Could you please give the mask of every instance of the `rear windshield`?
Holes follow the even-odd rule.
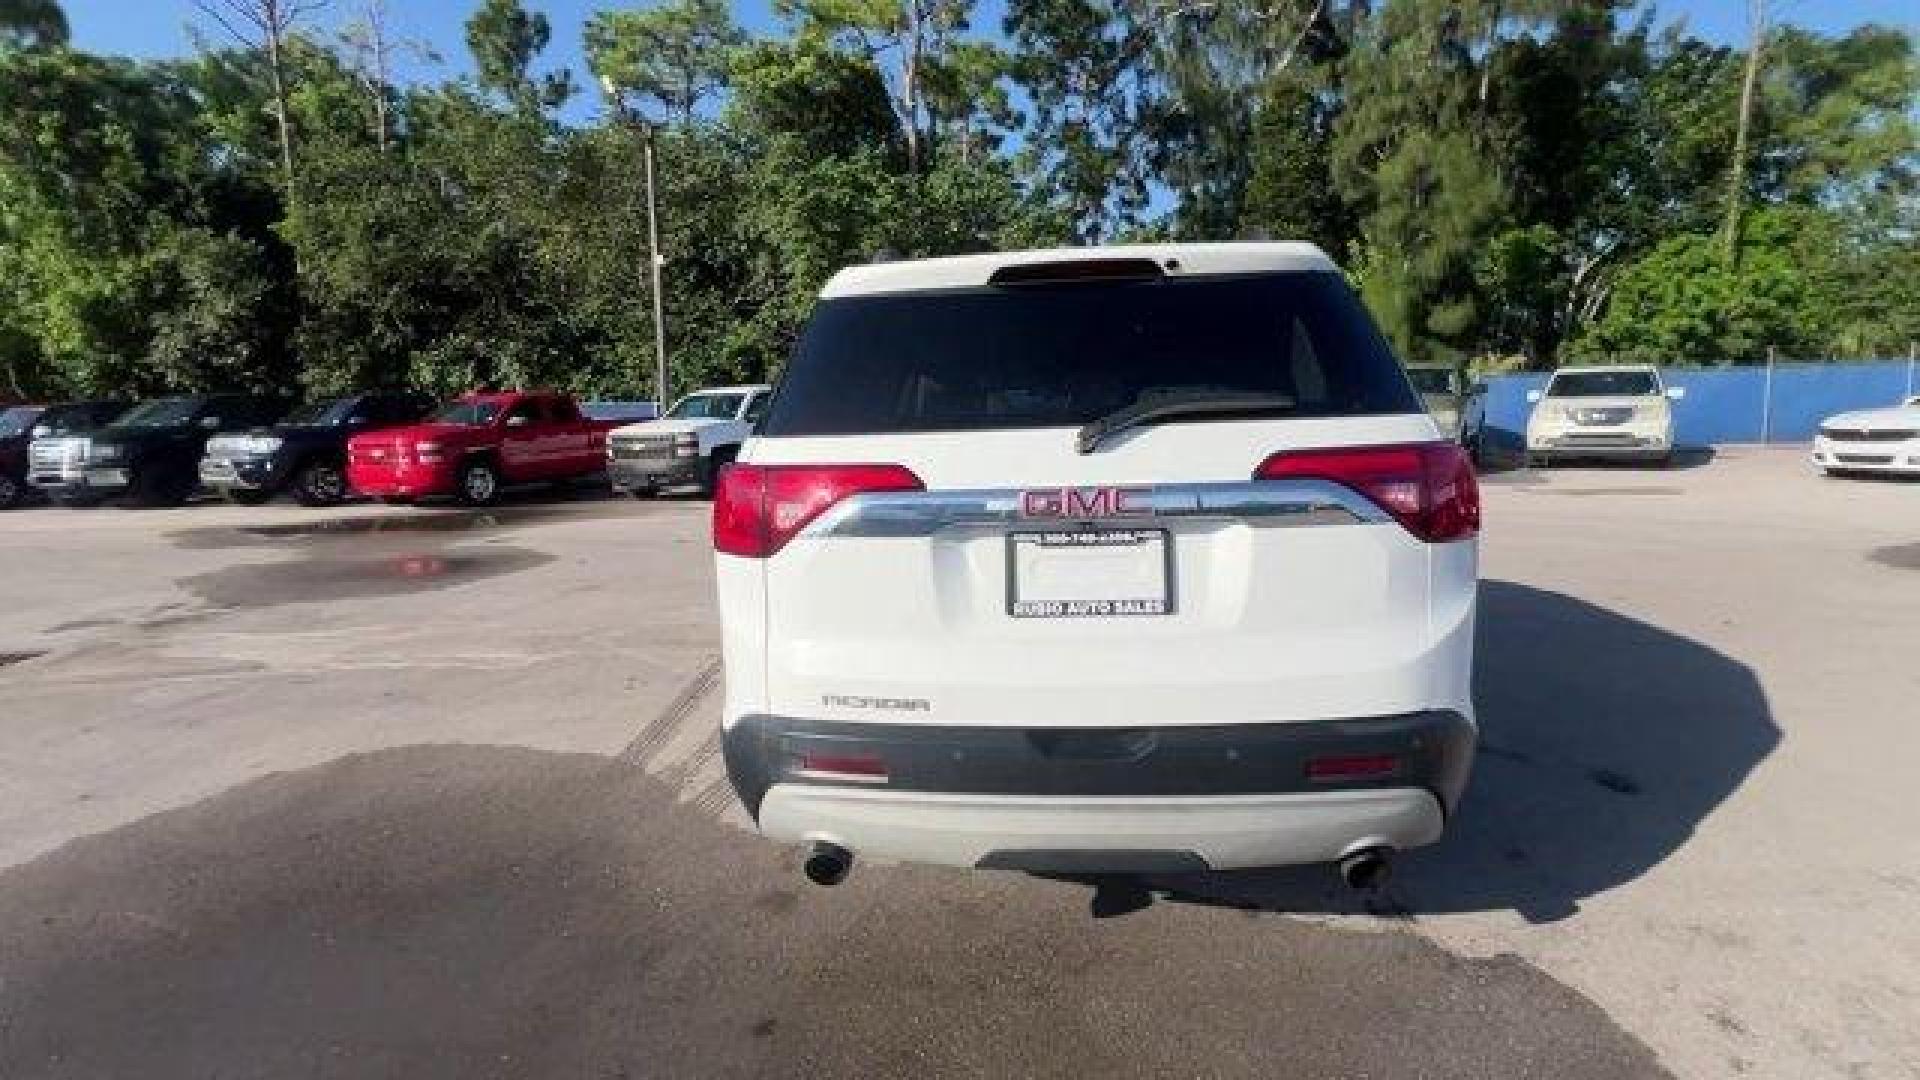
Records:
[[[1345,284],[1333,275],[1296,273],[1051,286],[1002,287],[829,299],[818,304],[763,422],[761,434],[773,437],[1083,425],[1144,399],[1191,394],[1258,394],[1292,399],[1300,416],[1411,413],[1421,409],[1391,352]]]
[[[1547,396],[1560,397],[1648,396],[1658,393],[1656,377],[1652,372],[1641,370],[1563,372],[1555,375],[1547,392]]]

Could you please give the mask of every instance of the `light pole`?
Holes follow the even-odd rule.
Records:
[[[669,390],[661,271],[665,261],[660,253],[656,203],[653,127],[651,123],[628,108],[613,81],[605,76],[601,80],[603,92],[621,120],[641,137],[648,234],[648,264],[654,331],[656,388],[659,412],[664,414],[671,403]]]

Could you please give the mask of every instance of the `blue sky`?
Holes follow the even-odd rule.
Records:
[[[61,0],[72,25],[76,46],[92,51],[158,57],[189,53],[193,47],[189,26],[208,24],[188,0]],[[444,57],[441,65],[401,73],[416,78],[433,78],[467,71],[462,25],[476,5],[475,0],[387,0],[392,22],[399,35],[428,43]],[[1840,32],[1869,21],[1903,26],[1920,33],[1920,0],[1776,0],[1775,9],[1785,20],[1825,32]],[[572,67],[580,84],[587,82],[581,48],[581,27],[592,12],[611,8],[648,6],[624,0],[525,0],[528,7],[545,11],[553,28],[553,41],[545,60],[550,65]],[[1656,6],[1661,21],[1684,20],[1694,32],[1714,41],[1737,41],[1745,35],[1744,0],[1669,0]],[[778,28],[771,14],[771,0],[735,0],[736,17],[753,32],[768,33]],[[978,26],[986,31],[997,27],[1002,0],[983,0]],[[570,104],[569,115],[578,120],[600,108],[594,94],[583,94]],[[338,19],[357,5],[356,0],[332,0],[321,20]]]

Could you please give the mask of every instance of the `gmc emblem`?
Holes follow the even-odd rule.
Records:
[[[1110,517],[1143,516],[1151,514],[1151,489],[1114,487],[1082,488],[1067,487],[1022,491],[1020,503],[1021,515],[1030,518],[1055,518],[1086,519]]]

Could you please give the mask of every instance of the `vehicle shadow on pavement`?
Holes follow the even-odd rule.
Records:
[[[403,1077],[413,1080],[548,1077],[1000,1076],[1537,1077],[1544,1061],[1561,1080],[1665,1076],[1653,1054],[1590,1001],[1517,957],[1456,957],[1423,938],[1171,907],[1117,924],[1088,924],[1076,895],[1016,876],[912,867],[870,868],[831,892],[803,886],[794,855],[699,812],[626,760],[507,747],[438,745],[382,750],[252,781],[205,800],[70,843],[0,877],[0,1075],[12,1080],[100,1077]]]
[[[1482,737],[1471,786],[1441,842],[1401,858],[1392,881],[1376,894],[1347,890],[1325,866],[1230,872],[1143,882],[1166,899],[1266,910],[1367,913],[1396,918],[1430,913],[1512,909],[1531,922],[1548,922],[1574,915],[1583,899],[1633,881],[1688,843],[1698,825],[1735,791],[1781,740],[1762,689],[1751,669],[1703,644],[1566,595],[1494,579],[1481,583],[1475,685]]]

